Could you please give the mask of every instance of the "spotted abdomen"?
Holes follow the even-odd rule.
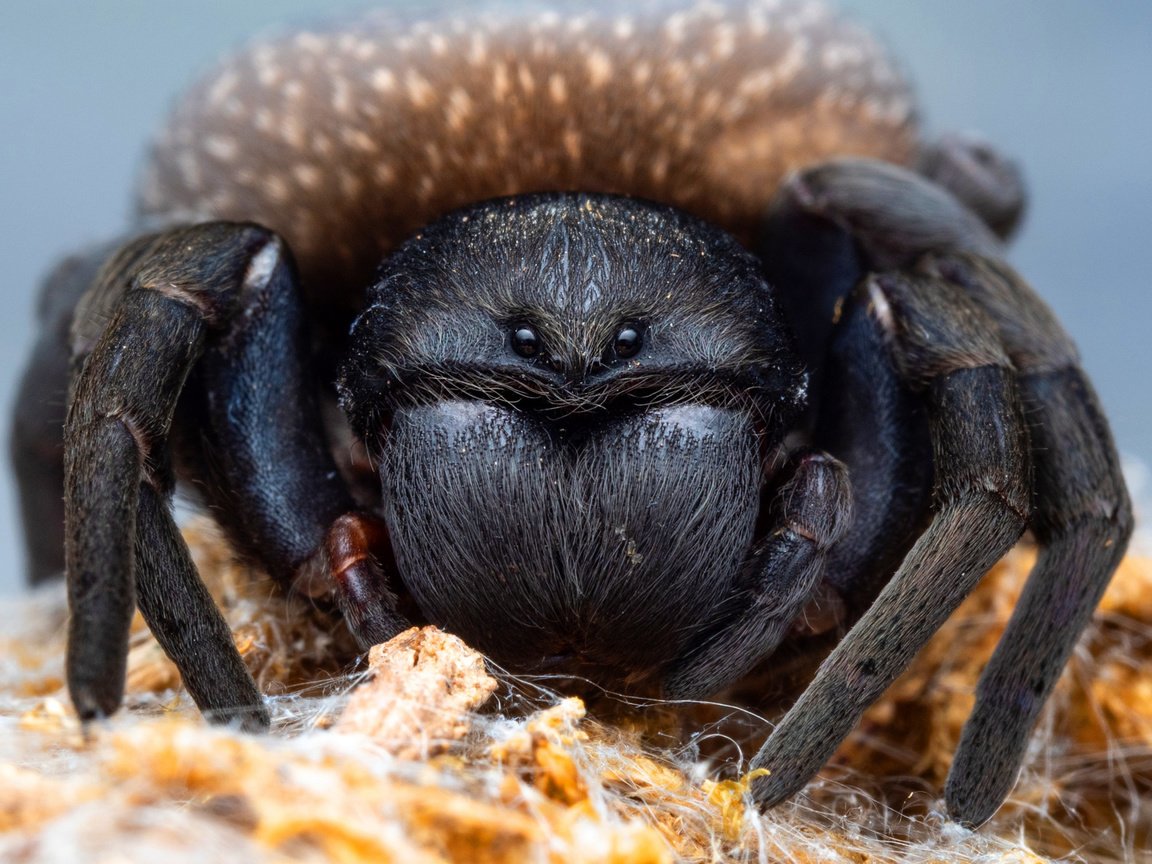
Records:
[[[412,17],[392,10],[255,44],[220,65],[184,98],[157,141],[139,196],[141,214],[169,218],[186,214],[256,220],[285,235],[295,251],[310,293],[323,293],[331,303],[333,285],[362,286],[384,253],[444,212],[474,201],[519,192],[569,190],[622,193],[670,202],[747,237],[783,174],[791,168],[846,153],[905,163],[915,157],[916,135],[910,90],[873,37],[816,3],[785,0],[663,0],[633,10],[614,3],[562,12],[507,8]]]

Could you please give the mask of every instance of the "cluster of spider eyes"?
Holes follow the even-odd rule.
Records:
[[[629,359],[636,356],[643,346],[644,338],[642,325],[636,322],[625,322],[616,333],[611,344],[611,356],[615,359]],[[522,358],[531,359],[541,355],[543,348],[542,341],[534,328],[527,324],[521,323],[513,326],[510,335],[510,343],[513,351]]]

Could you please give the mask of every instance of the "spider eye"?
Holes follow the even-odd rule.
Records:
[[[540,341],[534,329],[526,325],[519,325],[511,332],[511,345],[516,354],[525,358],[535,357],[540,351]]]
[[[638,324],[626,324],[615,335],[613,346],[616,357],[622,359],[628,359],[636,355],[640,350],[643,344],[643,338]]]

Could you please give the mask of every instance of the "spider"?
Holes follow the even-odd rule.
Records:
[[[385,641],[416,619],[446,627],[511,670],[566,669],[607,685],[697,699],[724,688],[762,662],[797,628],[838,628],[846,633],[753,760],[755,801],[769,807],[799,790],[995,561],[1030,529],[1042,551],[1015,615],[983,677],[945,791],[952,818],[974,826],[988,819],[1011,789],[1033,723],[1126,547],[1132,515],[1106,420],[1062,326],[1003,258],[1025,196],[1017,168],[986,144],[966,137],[922,141],[907,86],[868,34],[812,3],[668,0],[635,12],[487,10],[439,17],[385,13],[256,43],[218,68],[183,98],[154,146],[138,196],[139,223],[129,236],[69,259],[46,281],[41,333],[18,406],[15,442],[34,581],[65,569],[71,606],[67,682],[83,721],[114,713],[122,699],[129,620],[137,606],[206,716],[260,730],[270,716],[182,542],[169,506],[178,478],[198,492],[241,554],[261,564],[286,591],[329,592],[361,646]],[[68,392],[65,417],[44,394]]]

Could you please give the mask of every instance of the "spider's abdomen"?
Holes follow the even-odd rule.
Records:
[[[471,202],[522,192],[575,190],[627,194],[671,203],[747,238],[785,171],[836,155],[855,154],[906,164],[916,153],[913,105],[908,88],[876,41],[859,27],[833,16],[820,3],[771,0],[661,0],[633,10],[570,7],[565,12],[501,9],[418,18],[391,11],[255,44],[218,67],[186,97],[159,138],[142,185],[139,206],[143,215],[173,217],[188,214],[258,221],[287,237],[312,287],[322,278],[329,301],[333,283],[362,286],[382,255],[439,215]]]

